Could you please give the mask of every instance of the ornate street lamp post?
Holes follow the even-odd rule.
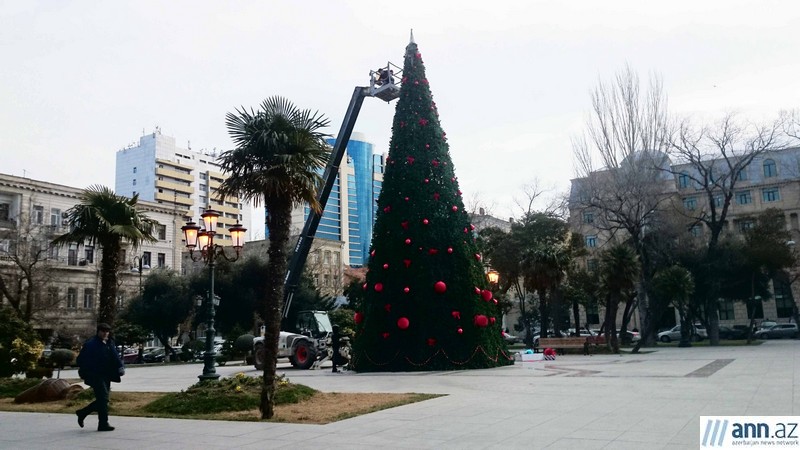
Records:
[[[142,280],[143,270],[148,270],[152,267],[148,264],[143,264],[143,256],[133,256],[133,262],[135,266],[138,260],[138,269],[135,267],[130,270],[133,272],[138,273],[139,281],[139,292],[141,293],[143,290]]]
[[[235,257],[229,258],[225,253],[225,247],[214,243],[214,238],[216,234],[217,222],[220,213],[208,208],[201,216],[204,224],[204,229],[191,221],[182,227],[190,257],[194,261],[204,260],[209,269],[210,284],[206,302],[209,311],[207,320],[206,341],[206,350],[204,354],[204,364],[203,373],[199,376],[199,380],[217,380],[220,375],[216,373],[214,365],[216,353],[214,349],[214,343],[215,331],[214,327],[215,307],[215,295],[214,291],[215,275],[215,261],[218,256],[230,261],[235,261],[239,256],[243,246],[245,229],[238,222],[233,226],[228,228],[233,241],[233,247],[236,252]],[[199,250],[199,256],[195,258],[194,249]]]

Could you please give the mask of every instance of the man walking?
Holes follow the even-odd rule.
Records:
[[[111,329],[110,325],[100,322],[97,326],[97,332],[95,336],[85,342],[77,358],[77,363],[79,367],[79,375],[92,389],[96,399],[87,406],[76,411],[79,426],[83,429],[85,418],[93,412],[97,412],[99,418],[98,431],[113,431],[114,427],[110,426],[108,422],[108,409],[111,381],[120,382],[125,370],[113,340],[109,336]]]

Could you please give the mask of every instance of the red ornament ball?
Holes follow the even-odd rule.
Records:
[[[376,283],[374,286],[374,290],[379,293],[382,292],[383,288],[383,287],[382,283]]]
[[[423,219],[423,221],[422,221],[424,225],[428,225],[429,224],[429,220],[427,219]]]
[[[432,248],[428,251],[430,255],[434,255],[438,254],[438,249]]]
[[[463,329],[459,327],[460,328],[456,328],[458,329],[456,330],[458,334],[463,334]]]
[[[480,254],[478,253],[474,254],[474,255],[476,259],[476,260],[480,261],[482,258]]]
[[[356,312],[354,315],[354,320],[356,324],[358,324],[362,323],[363,319],[363,313],[359,312]]]
[[[362,285],[362,289],[364,290],[367,290],[368,286],[367,283],[365,283]]]
[[[442,294],[442,293],[446,292],[447,288],[446,284],[443,281],[439,281],[434,284],[434,289],[436,293]]]
[[[492,300],[493,296],[492,292],[489,290],[482,290],[481,292],[481,296],[483,299],[483,300],[488,302],[488,301]]]
[[[481,295],[481,289],[479,287],[475,287],[474,290],[477,295]]]
[[[386,206],[383,210],[385,213],[389,213],[391,211],[391,207],[390,206]]]
[[[406,245],[410,245],[412,241],[411,240],[410,238],[406,238],[404,242],[405,242]]]
[[[384,305],[384,310],[385,308],[386,312],[391,312],[391,306],[392,308],[391,304],[388,303]]]
[[[452,247],[448,247],[447,252],[449,253],[447,254],[452,254],[454,250],[453,249]]]
[[[455,310],[451,312],[452,317],[457,320],[460,320],[460,311]]]
[[[433,347],[431,346],[435,346],[436,342],[437,342],[435,338],[428,338],[427,341],[427,345]]]
[[[410,292],[410,288],[408,287],[404,287],[403,291],[405,292],[403,293],[407,293],[406,294]]]
[[[489,320],[491,324],[495,324],[496,320],[496,318],[494,317],[490,317]],[[502,330],[501,331],[502,333]]]
[[[382,335],[383,339],[388,339],[390,335],[388,332],[384,332]]]
[[[410,324],[410,323],[407,317],[402,317],[398,319],[397,324],[398,328],[402,330],[407,330]]]
[[[410,268],[409,267],[411,263],[411,260],[409,259],[404,259],[403,261],[406,268]]]
[[[453,212],[457,212],[458,211],[458,207],[455,205],[454,204],[451,208],[451,209]]]
[[[488,322],[488,317],[484,315],[476,315],[473,322],[475,326],[483,328],[484,327],[488,326],[489,320]]]
[[[407,203],[409,201],[409,197],[405,197],[404,199]]]
[[[386,264],[383,264],[383,269],[387,269],[389,268],[389,264],[388,263],[384,263]]]
[[[424,183],[427,183],[425,184],[429,183],[429,179],[427,177],[425,180],[424,178]]]
[[[372,258],[373,257],[375,256],[375,250],[372,250],[370,254]]]

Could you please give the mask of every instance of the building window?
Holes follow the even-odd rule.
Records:
[[[734,309],[734,304],[733,300],[724,300],[720,302],[719,319],[722,320],[735,320]]]
[[[597,237],[594,235],[589,235],[591,236],[586,236],[585,240],[586,244],[586,247],[591,248],[595,248],[597,245]]]
[[[594,221],[593,213],[589,212],[584,212],[583,215],[583,222],[587,224],[592,224]]]
[[[701,225],[693,225],[689,230],[693,237],[700,237],[702,234],[702,229]]]
[[[199,196],[199,200],[200,204],[204,205],[208,204],[208,200],[207,196],[201,196],[203,195]]]
[[[747,306],[748,319],[764,319],[763,306],[763,302],[759,300],[755,300],[751,304]]]
[[[10,204],[6,203],[0,203],[0,221],[9,221]]]
[[[165,266],[165,254],[163,253],[158,253],[157,256],[157,267],[162,268],[166,267]]]
[[[125,306],[124,292],[120,291],[119,290],[117,297],[117,309],[119,310],[123,310]]]
[[[83,308],[86,309],[92,309],[93,307],[94,301],[94,290],[89,288],[85,288],[84,291]]]
[[[48,288],[47,302],[48,302],[47,306],[49,307],[53,307],[58,305],[59,301],[59,288],[55,287]]]
[[[60,225],[61,219],[61,210],[56,208],[51,208],[50,217],[50,225],[54,227],[58,227]]]
[[[752,203],[752,200],[751,193],[748,189],[748,191],[741,191],[736,193],[736,199],[738,204],[743,205]]]
[[[37,224],[41,224],[40,225],[44,223],[44,208],[43,206],[35,205],[33,209],[32,219],[33,223]]]
[[[790,216],[790,225],[792,230],[796,230],[800,229],[800,220],[798,220],[798,214],[796,213],[791,213]]]
[[[697,201],[695,197],[689,197],[683,199],[683,203],[686,210],[692,211],[696,209],[697,205]]]
[[[157,235],[159,240],[166,240],[166,225],[163,225],[159,224],[156,226],[157,230]]]
[[[208,177],[207,173],[203,172],[199,173],[200,180],[207,180],[208,178]]]
[[[793,316],[794,301],[789,284],[785,281],[779,278],[773,278],[773,285],[777,316],[779,318],[788,318]]]
[[[600,324],[598,304],[592,303],[586,306],[586,320],[587,324]]]
[[[738,227],[739,231],[743,233],[744,232],[753,228],[755,223],[751,220],[740,220],[742,221],[738,221]]]
[[[764,176],[766,178],[777,177],[777,167],[775,161],[771,159],[764,160],[763,166]]]
[[[737,180],[740,181],[744,181],[748,180],[747,168],[745,167],[741,169],[737,175]]]
[[[678,184],[681,189],[689,187],[690,179],[687,173],[682,173],[678,175]]]
[[[88,246],[86,247],[85,248],[85,260],[89,263],[94,263],[94,247],[92,246]]]
[[[331,263],[331,252],[329,251],[325,251],[324,254],[324,258],[323,263],[327,265],[330,265]]]
[[[55,245],[50,245],[48,249],[48,258],[53,260],[57,260],[59,256],[59,246]]]
[[[714,203],[715,207],[721,208],[723,205],[723,197],[721,194],[717,194],[713,197],[714,199]]]
[[[151,262],[151,252],[143,252],[141,259],[142,261],[142,265],[152,267]]]
[[[780,200],[779,188],[775,187],[776,188],[762,188],[762,196],[763,202],[774,202]]]
[[[73,266],[79,265],[78,264],[78,251],[77,244],[70,244],[68,251],[68,265]]]
[[[205,192],[207,192],[208,189],[206,184],[200,184],[199,186],[199,190]]]
[[[135,179],[132,180],[132,185],[136,186],[137,182],[137,180]]]
[[[588,259],[587,262],[587,270],[591,272],[595,272],[598,268],[598,260],[596,259]]]
[[[77,290],[74,288],[68,288],[67,293],[67,308],[73,308],[71,309],[77,308]]]

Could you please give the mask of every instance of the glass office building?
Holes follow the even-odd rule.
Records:
[[[373,144],[366,141],[362,133],[353,132],[346,150],[346,156],[341,165],[330,196],[323,213],[315,238],[344,242],[342,260],[343,264],[353,267],[360,267],[366,264],[372,237],[373,226],[377,211],[377,200],[382,183],[385,159],[383,155],[373,154],[374,148]],[[309,210],[305,206],[302,217],[303,221],[308,218]],[[302,228],[303,224],[295,222],[293,227]],[[327,141],[332,146],[336,141],[332,138]]]

